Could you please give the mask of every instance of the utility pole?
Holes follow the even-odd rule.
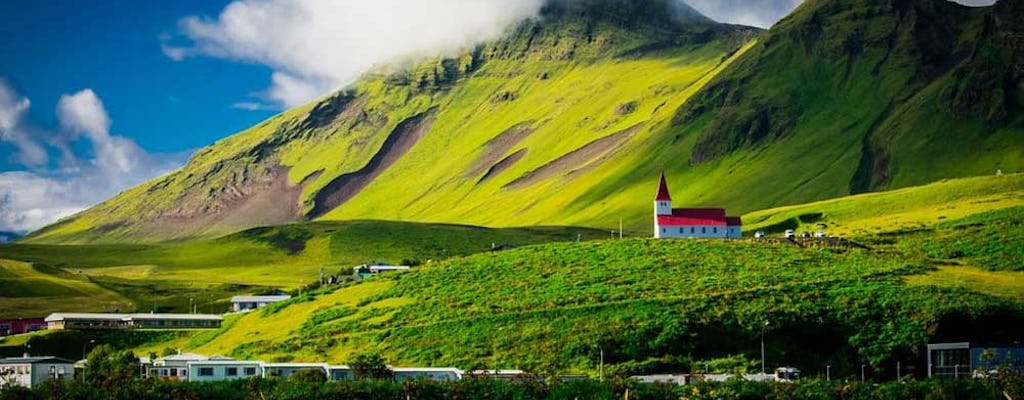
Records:
[[[829,365],[827,365],[826,368],[826,380],[829,381],[830,381],[830,370],[831,366]]]
[[[619,239],[621,240],[623,237],[623,222],[622,218],[620,218],[619,223]]]
[[[898,360],[897,362],[897,380],[898,382],[901,378],[901,364]]]
[[[863,364],[861,366],[861,381],[862,383],[865,382],[865,370],[866,366],[867,365]]]
[[[765,321],[762,329],[761,340],[761,347],[762,369],[762,378],[766,373],[766,362],[765,339],[765,331],[770,322]]]
[[[601,382],[604,382],[603,375],[604,356],[604,352],[602,347],[600,350],[600,356],[599,377]]]

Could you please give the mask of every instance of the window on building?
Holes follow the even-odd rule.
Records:
[[[662,228],[662,233],[666,233],[666,229],[664,228]]]
[[[693,234],[695,234],[695,228],[693,227],[690,228],[690,233]]]
[[[178,370],[174,368],[170,369],[170,376],[177,376]]]
[[[717,234],[718,233],[717,228],[716,226],[714,229],[713,227],[713,233]]]
[[[252,367],[248,367],[244,368],[244,374],[247,376],[251,376],[256,374],[256,368]]]
[[[201,367],[198,372],[199,376],[204,376],[206,377],[213,376],[213,368],[211,367]]]
[[[680,228],[679,231],[680,234],[683,234],[684,232],[684,228]]]
[[[226,376],[237,376],[238,374],[238,368],[234,367],[227,367],[225,373],[226,371]]]
[[[706,227],[702,227],[702,234],[706,234],[707,232]]]

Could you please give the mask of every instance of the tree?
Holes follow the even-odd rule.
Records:
[[[386,364],[382,356],[377,353],[365,353],[356,355],[353,359],[349,361],[349,365],[354,375],[356,380],[390,380],[394,378],[393,372]]]
[[[87,359],[86,372],[87,380],[95,385],[105,388],[113,388],[139,378],[139,372],[140,366],[138,358],[130,351],[117,351],[112,346],[105,344],[97,347],[90,352]]]

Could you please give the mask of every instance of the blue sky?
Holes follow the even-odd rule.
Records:
[[[27,118],[38,126],[49,129],[58,126],[53,110],[61,95],[89,88],[98,94],[112,118],[114,132],[132,137],[140,146],[151,152],[179,152],[200,147],[269,116],[270,112],[255,112],[231,108],[231,105],[264,88],[272,71],[267,67],[242,63],[232,63],[210,58],[194,58],[178,62],[167,57],[161,50],[160,35],[174,35],[179,18],[195,14],[216,16],[227,1],[187,0],[145,2],[147,7],[139,7],[139,2],[130,0],[37,0],[20,2],[4,1],[0,8],[0,55],[0,76],[6,76],[16,91],[33,102]],[[4,170],[16,168],[4,154],[12,150],[5,146],[0,152]]]
[[[192,152],[265,119],[280,110],[299,105],[344,86],[374,66],[448,53],[502,34],[512,23],[537,14],[544,0],[5,0],[0,1],[0,230],[31,231],[107,199],[119,192],[182,166]],[[796,7],[802,0],[685,0],[717,21],[768,27]],[[962,0],[974,4],[989,3],[993,0]]]

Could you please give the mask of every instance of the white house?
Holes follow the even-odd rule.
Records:
[[[461,380],[463,373],[461,370],[454,368],[399,368],[392,368],[395,381],[400,382],[408,380],[415,380],[419,379],[435,381],[452,381]]]
[[[13,385],[34,388],[45,381],[54,380],[72,380],[74,375],[74,361],[53,357],[27,357],[0,358],[0,386]]]
[[[323,372],[329,379],[330,375],[330,369],[327,363],[263,363],[264,376],[272,376],[286,378],[295,373],[305,370],[317,370]]]
[[[655,238],[742,238],[742,221],[740,217],[731,217],[726,215],[726,210],[719,208],[694,208],[672,209],[672,201],[664,174],[662,174],[659,186],[654,203],[654,228]]]
[[[289,295],[268,295],[264,296],[234,296],[231,300],[233,312],[237,312],[261,308],[269,304],[287,300],[292,297]]]
[[[186,375],[188,380],[197,382],[216,381],[243,379],[248,379],[255,376],[263,376],[263,363],[258,361],[224,360],[202,360],[200,361],[190,361],[186,363],[187,373]]]
[[[370,276],[394,272],[405,272],[412,268],[408,266],[401,266],[378,264],[366,264],[353,267],[353,276],[362,279]]]
[[[346,365],[336,365],[328,367],[328,379],[333,381],[354,380],[355,378],[354,374],[350,367]]]
[[[159,358],[153,361],[153,365],[148,367],[147,376],[157,378],[172,380],[189,380],[190,374],[190,369],[189,364],[196,362],[221,361],[234,361],[231,357],[215,356],[210,357],[203,355],[191,353],[184,353]]]
[[[524,372],[520,370],[474,370],[470,371],[466,371],[464,374],[476,377],[496,379],[506,381],[512,380],[524,375]]]

